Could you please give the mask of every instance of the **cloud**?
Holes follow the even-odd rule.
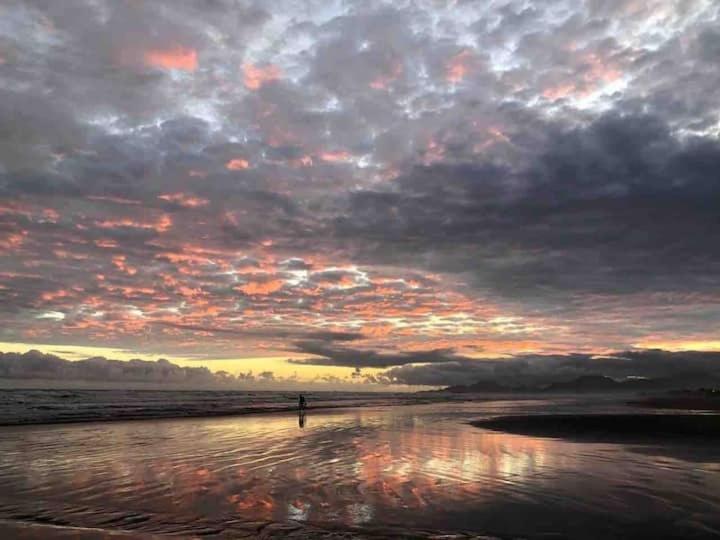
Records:
[[[336,220],[336,234],[353,241],[361,256],[390,263],[413,257],[421,265],[429,252],[437,255],[431,259],[432,271],[473,273],[476,285],[509,297],[553,296],[579,292],[607,293],[645,289],[664,290],[693,290],[715,286],[720,254],[715,248],[716,217],[709,201],[718,195],[712,171],[720,162],[720,142],[689,137],[681,141],[658,116],[640,116],[609,113],[586,126],[567,128],[545,123],[535,126],[544,132],[540,146],[535,142],[518,161],[522,166],[476,162],[419,166],[383,190],[362,190],[349,195],[349,212]]]
[[[279,67],[274,65],[259,66],[248,63],[242,65],[243,76],[243,80],[246,87],[251,90],[257,90],[266,84],[281,78],[282,73]]]
[[[442,349],[425,351],[401,353],[385,353],[367,350],[336,347],[320,341],[302,341],[295,344],[297,350],[303,353],[315,355],[314,357],[305,359],[290,359],[290,363],[302,365],[329,366],[337,366],[357,368],[383,368],[400,365],[420,363],[444,363],[453,361],[455,357],[452,351]]]
[[[433,365],[475,369],[462,359],[481,350],[491,354],[598,352],[681,342],[710,342],[719,321],[720,236],[714,202],[718,197],[720,81],[716,6],[710,0],[578,3],[509,1],[488,11],[469,1],[449,8],[426,0],[398,6],[370,2],[362,11],[342,3],[301,10],[295,2],[133,2],[77,1],[68,6],[56,2],[11,0],[0,19],[0,324],[4,341],[115,346],[156,353],[218,357],[240,349],[250,355],[316,354],[328,364],[339,358],[348,367],[411,365],[423,356]]]
[[[252,370],[234,375],[226,371],[213,372],[203,366],[193,367],[179,366],[165,359],[151,360],[133,359],[126,361],[113,360],[102,357],[95,357],[74,361],[70,361],[52,354],[43,354],[35,349],[24,353],[0,353],[0,379],[29,381],[40,380],[56,385],[79,383],[97,383],[123,386],[132,385],[149,385],[169,387],[206,388],[237,388],[250,386],[264,388],[271,382],[276,388],[286,388],[292,386],[297,382],[294,377],[287,378],[278,376],[272,371],[266,370],[254,375]]]
[[[56,382],[69,381],[91,381],[115,383],[147,383],[198,386],[225,384],[229,381],[224,377],[214,374],[204,367],[180,367],[164,359],[156,361],[148,361],[137,359],[126,361],[111,360],[103,357],[96,357],[78,361],[68,361],[54,355],[45,354],[32,350],[25,353],[0,353],[0,378],[19,379],[42,379]]]
[[[313,332],[308,332],[305,337],[309,340],[313,340],[323,342],[332,342],[339,341],[343,342],[359,340],[364,337],[362,333],[354,332],[321,331],[317,331]]]
[[[94,388],[116,387],[209,389],[244,390],[252,389],[318,391],[352,390],[362,380],[354,381],[353,377],[317,376],[311,379],[300,380],[295,373],[289,376],[281,376],[270,370],[263,370],[256,373],[252,369],[234,374],[223,370],[213,371],[204,366],[193,367],[177,365],[165,359],[151,360],[134,359],[125,361],[114,360],[103,357],[95,357],[79,360],[69,361],[53,354],[44,354],[36,350],[31,350],[24,353],[0,353],[0,380],[11,387],[18,384],[27,385],[40,384],[48,388],[56,387],[87,386]],[[366,390],[385,390],[387,382],[382,381],[364,385]]]
[[[156,67],[167,69],[176,69],[188,71],[195,71],[198,66],[197,51],[180,46],[177,46],[166,49],[147,50],[144,54],[144,59],[147,64]]]

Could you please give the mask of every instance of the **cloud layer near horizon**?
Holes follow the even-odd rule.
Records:
[[[53,385],[61,385],[71,382],[87,382],[117,384],[146,384],[165,387],[208,388],[236,388],[249,385],[265,385],[275,382],[286,385],[291,385],[297,381],[289,379],[276,379],[273,372],[267,371],[255,374],[251,371],[235,375],[224,371],[212,372],[206,367],[196,367],[180,366],[165,359],[153,360],[133,359],[125,361],[115,360],[102,357],[95,357],[74,361],[70,361],[52,354],[43,354],[35,349],[24,353],[0,353],[0,379],[21,380],[41,380]]]
[[[720,7],[711,0],[595,1],[390,2],[179,0],[171,2],[10,0],[0,8],[0,341],[107,346],[203,358],[283,355],[317,366],[392,368],[418,376],[416,362],[438,365],[476,356],[584,354],[641,347],[716,347],[720,310],[720,227],[718,212],[720,156]]]
[[[720,352],[671,352],[659,350],[625,351],[599,357],[587,354],[519,355],[511,359],[484,358],[472,359],[439,351],[429,351],[412,356],[401,354],[394,358],[390,355],[358,353],[356,362],[320,358],[315,362],[319,365],[341,365],[356,368],[356,372],[344,379],[337,377],[319,377],[311,382],[279,377],[269,370],[255,374],[251,371],[234,375],[224,371],[214,372],[205,367],[179,366],[164,359],[150,361],[139,359],[121,361],[98,357],[75,361],[69,361],[58,356],[33,350],[24,353],[0,353],[0,380],[43,380],[57,386],[77,382],[129,385],[147,384],[164,387],[243,389],[261,387],[306,388],[334,388],[362,382],[378,389],[392,385],[405,385],[414,387],[464,385],[480,381],[490,381],[511,387],[525,386],[540,387],[555,382],[570,381],[584,375],[601,375],[621,381],[632,378],[671,379],[689,374],[720,378]],[[372,375],[362,373],[362,368],[395,366]]]

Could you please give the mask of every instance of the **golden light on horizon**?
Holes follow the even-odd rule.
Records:
[[[342,379],[350,383],[354,369],[349,367],[319,366],[300,364],[292,364],[287,361],[289,356],[298,359],[310,357],[304,354],[255,356],[232,358],[197,358],[129,350],[121,348],[31,343],[0,342],[0,352],[21,354],[31,350],[36,350],[44,354],[51,354],[70,361],[77,361],[95,357],[103,357],[114,360],[125,361],[136,359],[151,361],[165,359],[181,367],[207,367],[211,372],[225,371],[235,376],[252,371],[256,375],[271,371],[276,378],[284,380],[295,380],[299,383],[317,382],[324,377]],[[366,367],[362,372],[375,375],[383,370]]]
[[[639,342],[633,346],[639,349],[660,349],[673,352],[692,351],[720,352],[720,340],[697,340],[669,339],[667,340],[651,340]]]

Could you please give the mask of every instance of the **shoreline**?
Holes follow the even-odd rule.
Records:
[[[174,411],[168,412],[161,409],[144,414],[138,414],[130,412],[110,416],[90,415],[74,417],[62,417],[51,419],[42,418],[34,419],[20,419],[16,421],[8,421],[0,417],[0,428],[66,425],[100,423],[133,422],[141,422],[157,420],[181,420],[221,418],[287,414],[292,413],[296,414],[301,411],[295,406],[260,407],[232,410],[224,410],[216,411],[208,410],[188,411],[184,413]],[[460,403],[470,401],[494,401],[493,399],[471,400],[466,399],[446,400],[434,400],[420,399],[416,401],[399,401],[390,403],[380,400],[363,403],[343,403],[313,406],[303,409],[305,413],[377,408],[378,407],[413,406],[449,403]]]
[[[272,408],[262,409],[258,408],[241,411],[220,411],[216,412],[208,411],[186,414],[152,415],[135,415],[104,417],[65,418],[49,421],[41,420],[37,421],[7,422],[0,419],[0,427],[50,426],[59,425],[128,422],[141,422],[157,420],[176,420],[205,419],[265,415],[275,415],[300,412],[299,408]],[[346,409],[355,409],[359,408],[366,409],[379,406],[387,406],[387,404],[374,403],[365,405],[331,405],[314,407],[303,409],[305,413],[316,411],[330,411]],[[391,404],[393,406],[424,405],[429,403],[403,403]]]
[[[112,390],[89,391],[72,389],[54,391],[62,394],[48,399],[36,399],[35,395],[23,396],[24,388],[10,391],[0,390],[0,427],[12,427],[159,420],[237,417],[257,415],[298,413],[297,399],[284,393],[269,392],[261,395],[241,391],[231,395],[223,392],[216,396],[203,391],[191,394],[182,391],[176,395],[169,390],[161,394],[154,391],[141,391],[143,395],[130,397]],[[419,405],[504,401],[508,399],[525,401],[540,399],[536,396],[426,394],[426,393],[349,395],[340,392],[328,395],[306,393],[310,401],[310,407],[304,410],[309,413],[348,409],[366,409],[376,407],[414,406]]]

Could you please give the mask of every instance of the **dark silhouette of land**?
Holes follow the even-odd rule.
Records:
[[[675,409],[705,411],[720,411],[720,388],[702,388],[692,391],[689,390],[673,392],[662,395],[647,397],[643,399],[629,402],[629,404],[642,407],[660,409]]]
[[[596,374],[584,375],[568,380],[547,383],[540,385],[529,385],[511,386],[492,380],[479,381],[473,384],[450,386],[439,391],[450,393],[589,393],[656,392],[711,386],[720,388],[720,379],[710,374],[703,372],[687,372],[670,377],[658,378],[641,378],[619,381],[603,375]]]
[[[589,442],[663,442],[671,440],[693,441],[697,443],[720,440],[720,415],[711,414],[703,415],[677,414],[673,415],[657,414],[580,414],[576,415],[543,415],[505,416],[471,422],[474,426],[496,431],[535,436],[561,438]]]

